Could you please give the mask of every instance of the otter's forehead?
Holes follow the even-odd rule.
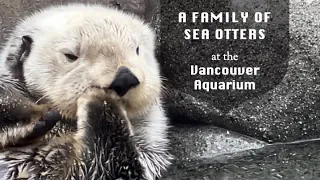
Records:
[[[70,31],[67,32],[69,38],[70,37],[75,36],[75,38],[79,39],[82,43],[87,45],[100,44],[115,46],[119,45],[125,48],[124,46],[127,46],[127,48],[134,48],[140,44],[143,37],[140,30],[139,32],[138,29],[131,25],[120,23],[114,19],[102,18],[101,17],[98,19],[93,19],[89,21],[84,20],[80,20],[74,27],[71,27]]]
[[[99,19],[93,19],[89,21],[87,19],[79,20],[68,26],[58,33],[54,33],[48,38],[47,43],[48,43],[59,49],[66,49],[80,51],[87,51],[91,52],[95,51],[100,52],[109,51],[113,51],[117,49],[122,49],[124,52],[128,49],[134,49],[142,43],[143,37],[139,32],[125,25],[117,23],[116,21],[112,20],[105,19],[100,17]]]
[[[68,35],[72,35],[77,36],[85,40],[90,39],[103,40],[107,39],[111,41],[117,41],[122,40],[128,42],[135,42],[140,40],[143,36],[144,27],[145,25],[128,15],[125,15],[121,13],[122,19],[113,15],[111,16],[108,14],[101,14],[92,13],[94,14],[78,15],[80,16],[74,15],[76,16],[69,19],[68,25],[65,26],[65,31]],[[111,11],[115,13],[119,13],[116,11]]]

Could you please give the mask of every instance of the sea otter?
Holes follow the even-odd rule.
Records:
[[[133,161],[137,171],[141,170],[143,179],[158,179],[170,163],[171,156],[168,151],[167,125],[167,118],[163,109],[161,97],[163,85],[158,63],[155,57],[155,36],[153,30],[138,17],[113,8],[100,5],[92,5],[73,4],[51,7],[38,12],[22,20],[12,32],[1,53],[0,76],[0,87],[4,93],[0,98],[15,97],[21,104],[9,100],[4,109],[12,106],[16,113],[7,108],[13,123],[4,123],[2,132],[9,139],[1,142],[6,151],[3,161],[7,162],[10,169],[8,177],[13,178],[19,177],[40,179],[57,178],[57,174],[63,178],[102,179],[110,179],[110,164],[108,145],[103,143],[111,142],[102,137],[114,120],[125,120],[122,133],[127,142],[125,147],[130,147],[137,162]],[[43,134],[54,125],[59,118],[55,110],[62,116],[61,125],[56,128],[46,135],[46,140],[39,140],[28,146],[6,150],[7,145],[18,143],[25,138],[32,140]],[[117,112],[102,113],[99,108],[102,102],[116,104]],[[83,157],[91,157],[91,166],[76,166],[84,162]],[[78,167],[87,167],[96,168],[101,171],[79,170]],[[27,116],[15,118],[20,113],[21,109],[25,109]],[[10,136],[10,131],[19,128],[20,132]],[[75,172],[83,172],[82,177],[74,177]],[[122,159],[115,154],[115,159],[121,160],[112,163],[120,163]],[[24,162],[28,160],[37,165],[36,167]],[[38,124],[45,127],[38,133]],[[95,134],[91,133],[98,127],[102,127]],[[45,162],[41,168],[36,162]],[[68,161],[58,162],[67,156]],[[67,132],[61,127],[67,125]],[[114,113],[119,115],[115,116],[109,115]],[[100,159],[99,163],[93,161]],[[74,123],[74,128],[69,126]]]

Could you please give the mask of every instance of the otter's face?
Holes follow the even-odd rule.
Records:
[[[39,37],[33,37],[33,46],[30,54],[24,65],[24,74],[26,83],[29,90],[34,93],[39,93],[49,100],[66,116],[75,117],[77,100],[87,89],[93,89],[102,90],[123,104],[127,111],[129,118],[136,117],[145,114],[152,105],[156,104],[160,96],[161,90],[161,81],[158,64],[154,55],[154,34],[151,29],[137,19],[114,10],[112,15],[95,14],[86,15],[83,13],[65,17],[65,24],[61,27],[52,30],[48,27]]]

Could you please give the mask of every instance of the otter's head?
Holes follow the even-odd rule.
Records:
[[[45,11],[32,17],[24,22],[25,26],[30,26],[35,25],[31,34],[25,34],[32,39],[32,47],[28,57],[23,64],[24,78],[27,87],[31,94],[40,94],[54,104],[65,116],[74,117],[76,112],[77,100],[86,90],[91,89],[103,90],[124,105],[127,111],[129,117],[137,117],[146,113],[151,106],[156,104],[160,96],[162,86],[158,64],[155,58],[154,52],[154,48],[155,39],[153,31],[145,24],[141,22],[138,18],[113,9],[106,8],[95,6],[71,6],[69,7],[58,7],[51,9],[50,13]]]

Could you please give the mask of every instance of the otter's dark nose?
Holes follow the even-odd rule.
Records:
[[[139,84],[139,82],[135,75],[127,68],[125,67],[120,67],[113,82],[111,84],[109,88],[110,89],[114,90],[119,96],[123,96],[132,88],[133,88]]]

